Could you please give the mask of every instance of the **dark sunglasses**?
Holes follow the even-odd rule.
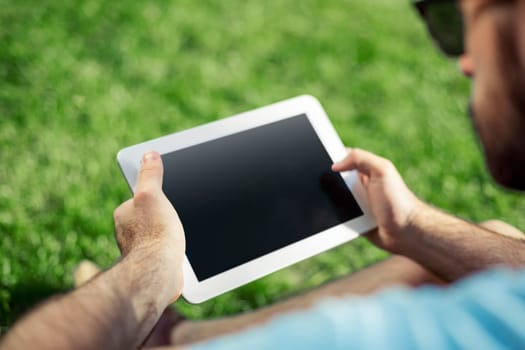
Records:
[[[442,52],[448,56],[457,57],[464,53],[464,33],[463,18],[459,8],[459,4],[457,0],[420,0],[413,3],[418,12],[426,24],[428,30],[431,35]]]

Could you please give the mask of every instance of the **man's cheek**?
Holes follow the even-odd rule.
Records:
[[[525,1],[519,1],[517,6],[518,6],[517,12],[519,20],[517,21],[518,31],[518,42],[520,55],[521,65],[523,67],[525,67]]]
[[[508,113],[508,107],[503,99],[499,95],[497,85],[498,81],[493,81],[485,80],[485,76],[481,74],[475,80],[473,86],[471,112],[472,123],[475,130],[480,138],[486,153],[490,153],[490,151],[495,151],[499,148],[499,144],[498,140],[501,140],[501,129],[498,123],[499,115]]]

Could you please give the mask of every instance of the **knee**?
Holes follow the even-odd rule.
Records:
[[[487,220],[479,224],[480,226],[497,233],[511,237],[521,239],[525,239],[525,236],[523,232],[511,225],[503,221],[499,220]]]

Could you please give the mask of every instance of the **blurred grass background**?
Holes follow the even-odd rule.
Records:
[[[72,287],[71,271],[83,257],[108,268],[119,256],[113,237],[112,210],[130,195],[114,158],[120,148],[304,93],[318,97],[345,143],[374,151],[393,160],[411,188],[423,199],[472,221],[499,218],[525,229],[525,198],[496,188],[486,174],[483,162],[465,112],[470,84],[458,74],[455,62],[444,59],[435,50],[407,1],[375,0],[232,1],[188,0],[166,1],[142,0],[111,1],[89,0],[65,1],[0,1],[0,327],[6,328],[25,310],[53,293],[66,291]],[[359,269],[386,257],[385,253],[359,239],[198,306],[178,301],[175,307],[191,318],[217,317],[252,309]]]

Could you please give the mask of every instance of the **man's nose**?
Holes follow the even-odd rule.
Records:
[[[472,58],[468,53],[465,53],[460,56],[458,60],[458,64],[459,68],[463,74],[467,77],[471,78],[474,76],[475,70],[474,62]]]

